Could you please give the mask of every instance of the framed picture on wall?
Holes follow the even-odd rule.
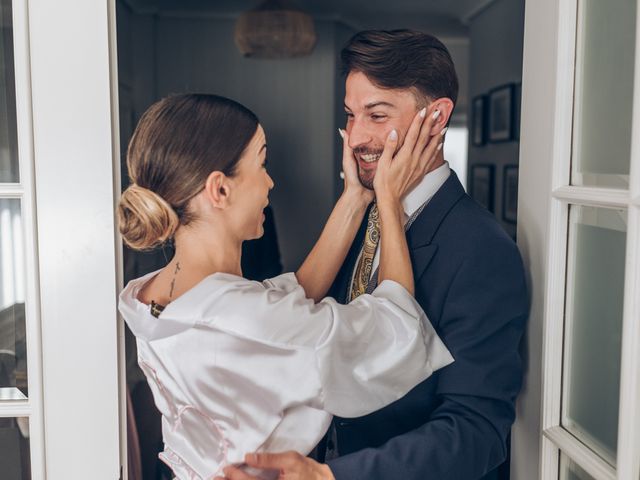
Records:
[[[492,142],[505,142],[513,139],[514,121],[513,95],[514,89],[514,84],[508,84],[492,90],[489,94],[489,118],[488,139]]]
[[[518,166],[513,165],[509,166],[505,166],[503,172],[503,200],[502,217],[505,222],[515,224],[517,221],[518,193]]]
[[[474,165],[471,167],[470,178],[470,194],[473,199],[489,211],[494,212],[494,165]]]
[[[483,146],[486,142],[486,128],[487,98],[485,95],[481,95],[474,98],[472,102],[471,123],[472,146]]]

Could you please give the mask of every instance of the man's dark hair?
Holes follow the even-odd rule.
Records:
[[[416,89],[418,93],[430,100],[446,97],[456,103],[458,94],[458,81],[451,55],[443,43],[433,36],[422,32],[405,29],[391,31],[377,30],[362,31],[354,35],[343,49],[341,55],[343,74],[347,75],[352,72],[362,72],[373,83],[380,88],[399,89]]]

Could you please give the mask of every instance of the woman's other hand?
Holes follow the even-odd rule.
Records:
[[[254,468],[279,471],[278,479],[297,480],[335,480],[330,468],[325,464],[321,464],[294,451],[280,453],[263,453],[249,454],[245,456],[245,463]],[[217,477],[214,480],[260,480],[256,477],[252,476],[233,466],[229,466],[224,469],[225,478]]]
[[[426,118],[426,109],[422,109],[415,116],[407,132],[402,146],[397,150],[398,134],[395,129],[388,135],[383,152],[380,158],[374,180],[374,190],[379,204],[382,199],[397,202],[416,185],[420,182],[425,175],[431,170],[437,158],[438,153],[442,147],[444,129],[440,134],[429,136],[433,125],[438,117],[439,112]]]

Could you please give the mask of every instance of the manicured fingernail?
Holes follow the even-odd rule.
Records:
[[[390,132],[389,137],[390,140],[397,140],[398,136],[397,132],[395,129]]]
[[[441,136],[444,136],[448,130],[448,127],[445,127],[440,133]]]
[[[342,171],[340,171],[339,175],[340,179],[344,179],[345,177],[344,172]]]
[[[421,118],[424,118],[426,115],[426,107],[421,110],[420,110],[419,114]]]
[[[437,147],[437,151],[440,151],[442,149],[443,145],[443,143],[440,143]]]
[[[432,116],[432,119],[436,119],[440,116],[440,112],[439,110],[435,110],[435,111]]]
[[[342,129],[338,128],[338,132],[342,139],[344,139],[344,131]]]

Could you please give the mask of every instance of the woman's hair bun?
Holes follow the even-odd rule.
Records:
[[[133,183],[123,193],[117,211],[119,229],[127,245],[136,250],[146,250],[151,249],[162,244],[172,237],[180,224],[179,217],[172,207],[162,197],[150,190]]]

